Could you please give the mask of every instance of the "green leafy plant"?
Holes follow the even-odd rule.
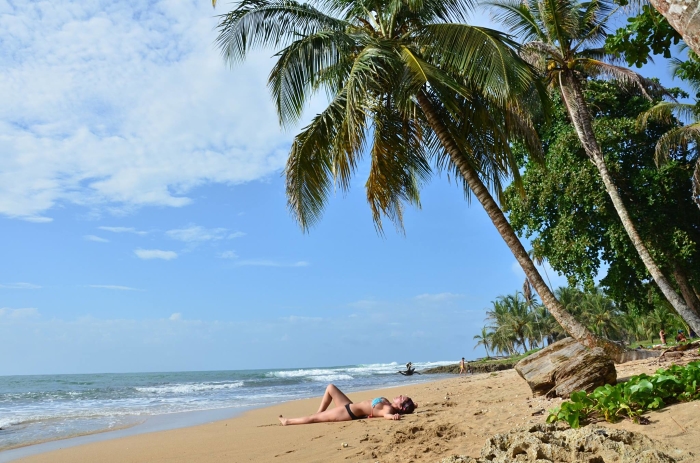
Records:
[[[614,385],[605,385],[597,388],[591,393],[580,391],[572,393],[569,401],[563,402],[561,406],[551,410],[546,422],[566,421],[573,428],[578,428],[584,422],[594,417],[604,419],[609,422],[615,422],[623,418],[629,418],[636,423],[640,423],[640,418],[646,411],[659,409],[670,403],[682,401],[690,401],[700,399],[700,360],[684,366],[673,365],[667,369],[660,369],[653,375],[642,374],[631,378],[627,382]]]

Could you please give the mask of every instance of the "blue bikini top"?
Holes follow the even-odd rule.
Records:
[[[382,397],[377,397],[379,398],[374,398],[371,403],[373,409],[375,407],[384,400],[386,400]]]

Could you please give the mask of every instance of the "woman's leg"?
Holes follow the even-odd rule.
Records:
[[[347,403],[348,404],[353,402],[333,384],[329,384],[327,387],[318,410],[316,414],[326,411],[332,400],[335,404],[336,408],[344,407]]]
[[[279,419],[282,425],[291,425],[306,424],[328,422],[350,421],[351,418],[344,406],[337,406],[331,409],[308,416],[297,418],[285,418],[280,415]]]

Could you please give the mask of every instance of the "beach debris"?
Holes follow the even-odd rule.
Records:
[[[530,463],[551,462],[564,463],[597,462],[689,463],[697,460],[695,455],[652,439],[643,434],[624,430],[606,428],[594,425],[573,429],[560,424],[538,424],[520,427],[505,433],[495,435],[487,441],[481,451],[481,457],[475,458],[455,455],[444,459],[439,463]]]
[[[348,444],[346,443],[342,443],[342,447],[345,448],[349,447],[348,446]]]
[[[532,391],[534,396],[559,397],[568,398],[572,392],[583,390],[589,392],[605,384],[616,384],[617,376],[613,361],[606,355],[602,348],[589,349],[571,338],[565,338],[527,357],[516,364],[515,369],[522,378],[526,380]]]

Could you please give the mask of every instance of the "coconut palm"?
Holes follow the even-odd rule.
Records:
[[[478,340],[474,348],[475,349],[481,345],[484,347],[486,354],[487,358],[491,356],[489,354],[489,350],[491,347],[491,340],[493,333],[489,331],[487,327],[483,326],[480,334],[474,335],[473,339]]]
[[[509,143],[519,138],[534,152],[540,147],[523,107],[533,89],[530,68],[518,58],[514,43],[497,31],[463,24],[472,7],[471,0],[318,0],[304,4],[289,0],[244,0],[220,18],[218,42],[227,60],[233,64],[243,60],[252,48],[271,47],[280,51],[268,82],[281,124],[286,127],[298,122],[310,97],[324,89],[331,102],[294,139],[285,171],[289,209],[305,231],[319,220],[329,194],[337,188],[345,192],[364,154],[369,153],[370,168],[365,190],[377,229],[382,232],[381,217],[388,217],[401,229],[404,205],[420,205],[419,189],[435,168],[448,171],[464,183],[465,194],[476,197],[506,242],[545,305],[567,332],[588,346],[603,345],[613,356],[620,356],[618,347],[600,340],[567,313],[548,288],[493,197],[509,174],[518,178]]]
[[[618,339],[621,328],[621,320],[620,313],[613,301],[606,296],[600,289],[596,288],[594,292],[585,294],[581,304],[583,321],[590,330],[596,334],[611,339]]]
[[[522,347],[523,352],[528,350],[528,343],[531,350],[538,339],[537,333],[541,330],[535,312],[519,292],[513,295],[499,296],[496,301],[492,301],[492,309],[487,311],[487,320],[491,322],[488,328],[491,332],[492,345],[512,353],[518,352],[518,346]]]
[[[694,104],[672,101],[661,101],[647,111],[641,114],[638,121],[641,127],[645,127],[650,119],[672,124],[674,117],[687,122],[687,125],[675,127],[665,134],[661,136],[657,143],[655,151],[657,165],[665,162],[673,151],[680,147],[685,148],[693,144],[697,150],[700,139],[700,107],[697,100]],[[700,157],[696,162],[692,177],[692,199],[700,208]],[[674,77],[679,77],[682,71],[682,61],[676,58],[671,61],[672,73]],[[693,78],[685,78],[686,82],[696,94],[700,94],[700,81]],[[689,51],[689,59],[697,62],[698,56]]]
[[[632,71],[609,63],[614,58],[600,48],[607,34],[606,29],[607,22],[615,10],[607,0],[593,0],[586,2],[575,0],[498,0],[489,3],[501,21],[517,36],[525,42],[522,46],[522,55],[540,71],[550,85],[559,90],[582,147],[599,172],[606,190],[632,243],[653,279],[671,304],[696,330],[700,327],[700,317],[691,310],[676,292],[652,257],[633,223],[606,164],[603,153],[597,141],[593,127],[593,119],[584,97],[583,88],[587,76],[613,78],[627,84],[636,85],[646,94],[645,87],[650,83]]]

